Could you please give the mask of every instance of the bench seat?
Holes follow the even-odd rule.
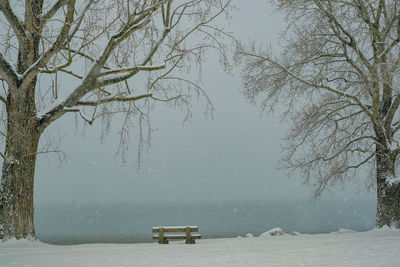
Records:
[[[185,239],[186,237],[186,235],[184,234],[176,234],[172,235],[164,235],[164,238],[169,239]],[[201,234],[191,234],[191,238],[196,239],[198,239],[202,237]],[[159,239],[159,236],[157,235],[153,235],[153,239]]]

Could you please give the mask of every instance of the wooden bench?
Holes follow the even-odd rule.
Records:
[[[153,239],[159,239],[158,243],[161,244],[167,244],[169,243],[168,239],[185,239],[185,243],[188,244],[195,244],[195,239],[197,239],[201,238],[201,234],[192,234],[192,232],[198,232],[198,226],[170,226],[166,227],[161,226],[157,227],[153,227],[152,229],[152,233],[156,233],[157,234],[153,234]],[[176,233],[180,232],[184,232],[184,234],[177,234]],[[167,233],[174,233],[176,234],[166,234]]]

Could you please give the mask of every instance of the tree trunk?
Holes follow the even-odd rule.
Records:
[[[376,163],[377,187],[377,204],[376,227],[380,228],[386,225],[392,227],[400,228],[400,183],[397,181],[395,181],[395,173],[394,160],[392,160],[388,153],[384,153],[383,151],[377,151]]]
[[[38,145],[41,133],[36,116],[36,109],[35,96],[37,77],[34,77],[27,85],[22,81],[18,81],[17,84],[8,84],[7,107],[7,132],[1,183],[0,188],[0,231],[2,227],[3,234],[0,233],[5,239],[12,238],[20,239],[23,238],[31,238],[36,239],[36,235],[34,225],[34,209],[33,205],[34,185],[34,178]],[[19,44],[18,59],[16,71],[21,74],[26,72],[29,67],[37,61],[39,53],[39,47],[41,35],[41,29],[43,0],[37,1],[28,1],[26,5],[24,30],[26,34],[23,39]]]
[[[35,112],[33,87],[22,90],[10,90],[10,94],[8,99],[7,118],[7,132],[5,152],[5,157],[3,165],[0,192],[0,225],[3,229],[3,239],[14,238],[18,239],[25,238],[36,238],[34,226],[34,209],[33,205],[34,183],[34,177],[38,144],[40,136],[40,132],[37,127],[37,122]]]

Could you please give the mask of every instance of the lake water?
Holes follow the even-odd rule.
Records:
[[[281,227],[284,231],[289,233],[296,231],[303,233],[325,233],[344,228],[360,231],[370,230],[374,227],[375,219],[376,203],[371,200],[320,200],[313,203],[307,200],[276,200],[274,201],[226,202],[155,203],[83,203],[71,205],[66,204],[50,205],[37,205],[36,209],[35,220],[36,231],[41,241],[56,244],[103,243],[110,243],[152,242],[151,235],[151,228],[155,226],[192,225],[199,225],[199,232],[206,238],[235,237],[249,233],[258,235],[275,227]]]

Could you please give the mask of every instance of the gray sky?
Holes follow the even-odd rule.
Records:
[[[49,128],[49,134],[62,134],[62,150],[67,153],[68,161],[60,167],[56,161],[45,158],[39,159],[36,171],[35,190],[35,199],[37,203],[44,203],[100,201],[145,201],[236,200],[264,200],[272,198],[311,198],[311,188],[302,184],[302,177],[288,179],[282,170],[276,170],[279,162],[281,140],[288,128],[287,123],[279,123],[279,113],[274,115],[260,114],[259,109],[246,102],[241,95],[241,82],[238,69],[230,75],[225,74],[216,61],[209,57],[204,67],[204,87],[215,106],[214,119],[205,118],[203,102],[195,103],[193,109],[193,119],[183,125],[184,115],[181,111],[159,105],[153,113],[153,126],[158,129],[152,135],[152,149],[146,154],[144,163],[139,174],[133,164],[134,158],[123,165],[121,159],[115,156],[119,140],[117,134],[109,135],[105,144],[100,145],[99,123],[87,128],[83,137],[81,129],[75,130],[73,116],[63,118]],[[283,20],[277,15],[272,15],[272,10],[264,0],[241,1],[235,0],[235,4],[241,9],[234,12],[230,27],[235,36],[245,41],[256,40],[276,46],[278,39],[278,32],[284,28]],[[329,197],[362,197],[374,198],[373,194],[359,193],[355,184],[350,184],[344,193],[338,188]],[[136,152],[132,146],[130,152],[133,156]]]

